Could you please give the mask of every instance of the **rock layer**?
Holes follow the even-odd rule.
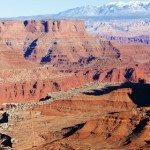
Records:
[[[128,81],[139,82],[139,81],[146,82],[150,82],[148,62],[148,56],[146,63],[136,62],[134,58],[139,58],[139,54],[138,56],[131,57],[125,53],[121,46],[115,45],[108,41],[103,41],[89,36],[85,31],[84,26],[84,22],[80,20],[31,20],[29,21],[1,21],[0,24],[0,74],[0,105],[4,102],[38,101],[46,96],[48,92],[68,89],[73,87],[77,87],[92,81],[111,82],[124,82]],[[143,54],[142,59],[147,55],[146,46],[142,52]],[[131,50],[136,47],[131,46]]]
[[[7,134],[14,138],[20,141],[15,145],[13,145],[16,150],[23,149],[32,149],[33,144],[33,140],[31,135],[32,131],[31,125],[34,121],[34,135],[36,139],[35,143],[36,145],[36,149],[42,150],[51,149],[88,149],[86,148],[93,149],[144,149],[149,148],[149,129],[150,115],[149,100],[149,93],[150,85],[146,84],[125,84],[91,83],[78,88],[72,90],[74,95],[78,90],[82,92],[77,94],[77,95],[67,99],[62,100],[60,96],[60,92],[56,92],[59,96],[57,100],[53,101],[48,104],[36,106],[32,111],[32,118],[31,115],[31,111],[26,111],[15,109],[11,112],[18,115],[19,117],[15,123],[15,125],[12,125],[13,130],[7,131]],[[144,107],[138,104],[143,101],[143,98],[148,102]],[[63,93],[61,90],[61,95],[63,98],[65,92]],[[18,134],[19,128],[23,129]],[[69,94],[71,91],[69,89]],[[26,134],[23,132],[26,131]]]

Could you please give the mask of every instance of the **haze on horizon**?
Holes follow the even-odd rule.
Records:
[[[25,16],[39,15],[48,14],[55,14],[65,10],[77,7],[88,5],[92,5],[99,6],[112,2],[120,2],[139,1],[144,1],[142,0],[79,0],[81,1],[73,0],[54,1],[46,0],[36,0],[38,1],[32,0],[21,0],[23,1],[17,0],[4,0],[6,1],[1,1],[0,10],[0,18],[12,17]]]

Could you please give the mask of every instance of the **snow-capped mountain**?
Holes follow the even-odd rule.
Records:
[[[150,0],[149,2],[145,1],[146,2],[136,1],[132,1],[127,3],[123,2],[116,2],[110,3],[106,5],[100,6],[87,6],[79,7],[65,11],[55,15],[55,17],[60,17],[60,18],[64,17],[66,18],[81,17],[102,16],[123,16],[140,15],[147,15],[147,17],[150,13]]]
[[[114,19],[129,19],[150,18],[150,0],[146,0],[148,1],[139,1],[121,2],[112,2],[102,6],[91,6],[91,5],[79,7],[71,9],[61,12],[57,14],[38,15],[36,16],[28,16],[22,17],[24,16],[13,18],[0,18],[3,20],[8,19],[6,20],[22,19],[20,20],[41,19],[75,19],[73,18],[79,19],[83,19],[87,20],[96,18],[101,19],[109,19],[107,20]]]
[[[66,18],[73,17],[88,16],[99,16],[99,7],[95,6],[91,6],[89,5],[87,6],[79,7],[67,10],[68,11],[61,12],[55,15],[58,17],[68,17]]]

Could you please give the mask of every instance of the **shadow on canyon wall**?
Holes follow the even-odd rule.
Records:
[[[0,150],[4,149],[2,148],[5,147],[5,149],[13,148],[12,147],[11,137],[7,135],[3,134],[0,133],[0,139],[1,143]]]
[[[135,137],[139,137],[142,132],[146,126],[149,121],[149,119],[147,118],[142,119],[139,123],[139,124],[136,125],[134,130],[132,132],[127,138],[124,143],[124,146],[130,144],[133,138],[134,140]],[[146,145],[149,145],[149,140],[144,142],[146,142]]]
[[[76,130],[77,131],[84,127],[85,123],[81,123],[83,124],[78,124],[78,125],[71,127],[61,129],[64,130],[69,130],[65,135],[64,133],[64,138],[66,138],[74,134],[75,132],[76,134]]]
[[[0,118],[0,124],[4,123],[8,123],[8,116],[9,116],[6,112],[2,114],[2,118]]]
[[[91,92],[84,92],[83,94],[89,95],[98,96],[102,95],[107,94],[116,90],[126,88],[130,88],[132,91],[132,93],[127,93],[131,100],[139,107],[146,107],[150,106],[150,84],[138,83],[133,83],[127,82],[129,83],[124,83],[118,86],[109,86],[105,88],[98,90],[94,90]]]

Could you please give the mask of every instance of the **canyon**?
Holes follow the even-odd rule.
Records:
[[[138,147],[139,148],[149,148],[149,117],[150,105],[149,101],[150,67],[150,49],[149,45],[144,45],[137,43],[126,43],[122,44],[101,38],[96,38],[86,32],[84,20],[28,20],[24,21],[0,21],[0,105],[2,112],[5,111],[10,115],[3,114],[0,125],[0,132],[2,135],[1,140],[6,140],[1,147],[10,147],[15,150],[26,149],[35,149],[39,150],[54,149],[112,149],[125,149]],[[5,116],[10,122],[3,122]]]
[[[140,46],[146,50],[141,51],[144,60],[147,57],[145,64],[140,63],[138,67],[137,62],[131,56],[127,57],[120,49],[119,45],[114,45],[108,41],[103,41],[92,37],[86,33],[84,26],[84,22],[79,20],[50,20],[36,21],[32,20],[30,21],[8,21],[0,22],[0,36],[1,42],[0,47],[0,64],[1,68],[0,77],[0,97],[1,104],[6,102],[19,102],[21,98],[24,101],[37,101],[42,98],[44,98],[49,91],[54,90],[63,90],[82,85],[88,82],[96,80],[103,81],[123,82],[129,80],[137,82],[143,79],[149,81],[149,76],[147,77],[149,70],[141,65],[146,65],[149,61],[149,47]],[[130,46],[134,50],[139,46]],[[70,79],[68,84],[63,84],[69,79]]]
[[[139,43],[145,45],[149,45],[150,41],[150,36],[149,38],[150,33],[149,32],[150,26],[150,22],[148,18],[136,19],[124,19],[123,20],[124,16],[121,20],[113,19],[113,16],[110,20],[106,20],[98,19],[98,18],[95,20],[90,19],[86,21],[86,31],[96,37],[106,39],[110,41],[116,41],[120,43]]]
[[[149,94],[150,86],[149,84],[129,83],[110,83],[92,82],[78,88],[71,89],[68,91],[53,92],[49,94],[46,101],[42,101],[35,105],[29,106],[24,110],[22,105],[16,104],[16,107],[12,108],[8,111],[11,116],[10,123],[5,125],[1,125],[1,129],[5,135],[9,135],[12,139],[12,149],[18,150],[23,149],[51,150],[52,149],[70,149],[68,150],[80,149],[134,149],[138,148],[143,149],[149,149],[149,137],[150,109]],[[144,98],[145,102],[140,100]]]

